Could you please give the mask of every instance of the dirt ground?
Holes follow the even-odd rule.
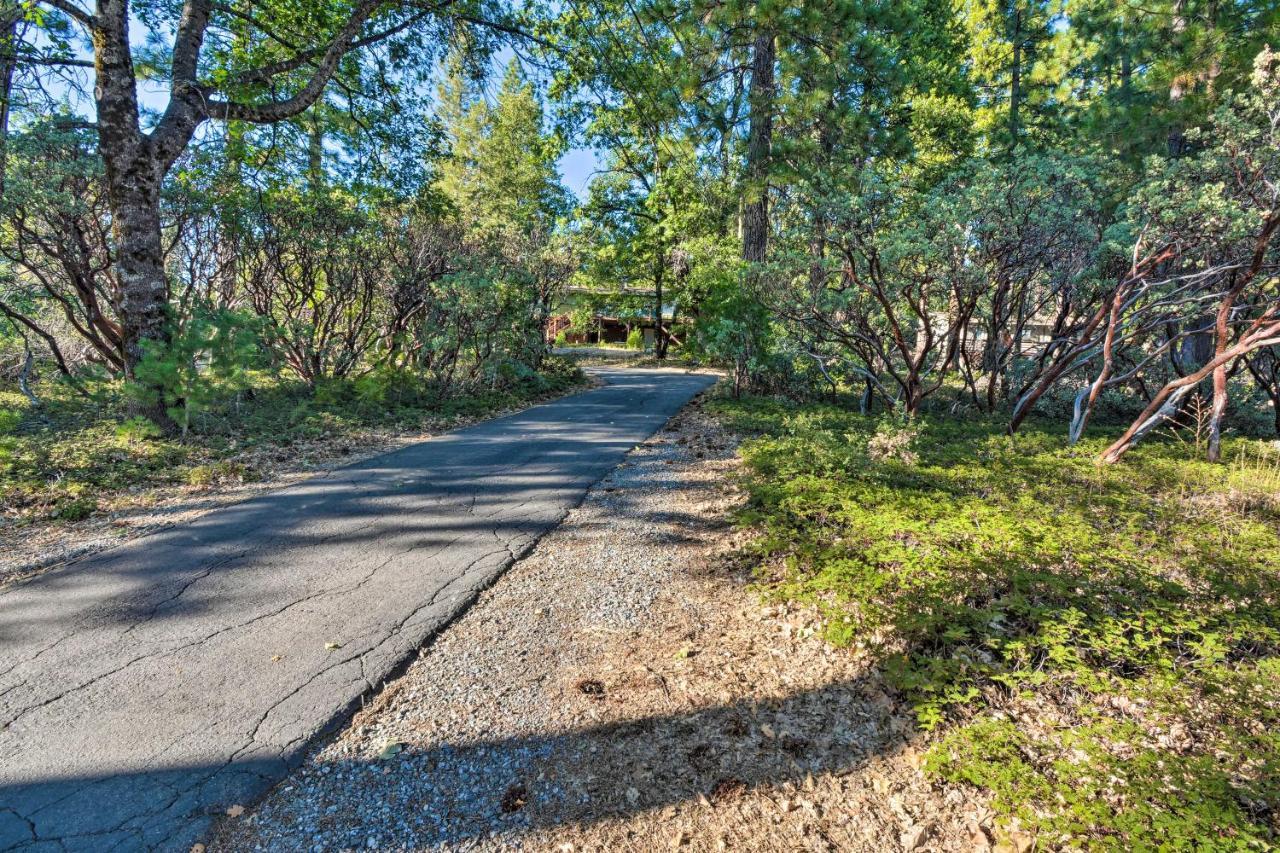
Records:
[[[447,849],[452,850],[987,850],[995,843],[990,810],[972,791],[931,784],[918,769],[925,744],[870,662],[821,641],[812,610],[763,602],[736,550],[743,540],[729,518],[742,499],[734,485],[736,440],[694,403],[600,484],[571,516],[510,571],[372,702],[257,807],[225,819],[211,850]],[[1032,842],[1017,835],[999,847],[1026,851]]]

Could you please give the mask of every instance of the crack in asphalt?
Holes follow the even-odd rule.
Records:
[[[0,725],[0,733],[4,732],[14,724],[30,714],[43,708],[56,703],[65,697],[81,691],[132,666],[139,661],[144,660],[155,655],[155,651],[136,657],[121,665],[99,674],[73,687],[61,692],[34,705],[25,707],[15,716]]]
[[[35,824],[27,817],[13,808],[5,806],[0,806],[0,813],[8,813],[13,815],[26,825],[33,841],[39,840]]]
[[[168,648],[154,650],[134,658],[122,665],[102,673],[78,685],[35,704],[21,707],[16,715],[0,725],[1,732],[29,714],[51,705],[92,686],[102,680],[124,671],[141,662],[174,655],[207,642],[220,636],[281,615],[297,606],[316,599],[350,594],[367,584],[381,569],[418,549],[418,545],[411,545],[383,559],[354,584],[344,587],[320,590],[293,600],[274,610],[260,614],[244,621],[221,627],[213,632]],[[249,552],[243,552],[208,568],[183,585],[182,590],[152,610],[142,621],[150,621],[164,604],[175,601],[199,580],[219,568],[244,556]],[[422,556],[430,557],[442,552],[460,540],[460,535]],[[4,693],[23,685],[20,681],[7,689]],[[127,634],[142,623],[136,623],[121,635]],[[475,505],[474,494],[469,509]]]
[[[217,570],[233,563],[249,554],[252,549],[245,549],[236,554],[209,563],[206,568],[199,572],[181,585],[177,592],[169,597],[158,602],[144,617],[128,626],[121,635],[120,639],[124,639],[137,629],[148,625],[166,605],[178,600],[194,585]]]
[[[61,643],[69,637],[76,636],[77,632],[73,630],[60,636],[51,643],[43,647],[30,657],[17,659],[13,664],[0,672],[0,678],[2,678],[22,665],[34,662],[46,653]],[[17,682],[6,690],[0,692],[0,696],[3,696],[8,690],[20,685],[23,682]]]

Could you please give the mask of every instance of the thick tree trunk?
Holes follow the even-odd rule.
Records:
[[[127,176],[111,180],[111,204],[117,255],[116,269],[119,282],[119,309],[124,335],[123,344],[126,374],[130,378],[145,353],[144,342],[167,343],[169,334],[167,313],[168,293],[161,239],[158,181],[140,180],[138,185],[129,186]]]
[[[769,231],[768,173],[773,131],[774,69],[776,58],[775,35],[771,30],[759,34],[754,41],[750,90],[750,117],[747,159],[747,192],[743,207],[743,234],[742,257],[744,261],[760,263],[766,259]]]
[[[97,26],[93,32],[96,79],[95,94],[101,154],[104,160],[116,255],[116,267],[119,281],[118,306],[124,332],[123,348],[126,374],[131,376],[143,354],[142,340],[165,340],[165,313],[167,290],[164,273],[159,208],[161,169],[139,124],[135,74],[128,38],[128,10],[126,0],[103,0],[98,5]]]
[[[214,4],[208,0],[185,1],[175,26],[170,77],[170,101],[158,123],[149,133],[142,132],[129,36],[129,0],[98,0],[92,15],[69,3],[64,10],[90,30],[92,36],[99,149],[103,159],[114,238],[113,259],[119,289],[115,297],[122,327],[122,358],[126,376],[133,376],[149,342],[168,343],[168,294],[160,221],[160,188],[167,171],[187,147],[198,125],[207,119],[272,123],[297,115],[317,102],[344,55],[352,50],[387,37],[403,28],[392,28],[357,43],[362,28],[384,4],[382,0],[359,0],[343,24],[321,49],[300,52],[298,62],[273,63],[242,72],[241,79],[274,85],[277,76],[308,68],[306,82],[286,98],[265,103],[243,103],[221,97],[198,80],[201,52]],[[159,404],[146,414],[171,429],[173,425]],[[427,16],[425,12],[409,19],[410,24]]]
[[[144,342],[168,343],[168,287],[165,274],[160,219],[160,188],[165,168],[139,124],[135,74],[128,39],[128,10],[126,0],[101,0],[93,34],[96,80],[95,93],[100,149],[103,157],[115,246],[115,266],[118,282],[117,304],[122,328],[122,352],[126,377],[131,377],[145,353]],[[140,412],[167,428],[174,428],[160,400]]]

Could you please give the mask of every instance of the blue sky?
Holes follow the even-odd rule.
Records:
[[[584,199],[586,195],[586,190],[591,178],[600,165],[600,156],[595,150],[587,148],[570,148],[561,158],[558,164],[564,185],[580,199]]]

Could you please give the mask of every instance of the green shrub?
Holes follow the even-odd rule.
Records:
[[[197,311],[182,327],[175,329],[166,345],[144,340],[145,355],[135,369],[135,380],[127,387],[135,399],[144,405],[162,404],[185,436],[190,429],[193,415],[210,407],[221,395],[248,387],[250,371],[258,359],[261,322],[256,318],[225,309]]]
[[[361,407],[378,409],[420,401],[426,382],[422,377],[410,371],[388,366],[384,366],[370,371],[354,380],[352,387],[357,402]]]
[[[544,378],[536,369],[519,361],[511,360],[503,360],[496,365],[494,387],[506,390],[513,389],[520,389],[534,394],[541,393],[545,388]]]
[[[571,359],[559,356],[551,355],[543,359],[540,370],[546,389],[555,392],[564,391],[582,384],[586,381],[586,375],[578,363]]]
[[[16,431],[23,418],[23,413],[16,409],[0,408],[0,437],[11,435]]]
[[[918,456],[914,448],[924,426],[923,422],[907,420],[897,412],[879,418],[874,434],[868,439],[867,448],[869,457],[875,462],[895,461],[910,465],[917,462]]]
[[[353,391],[352,384],[342,379],[321,378],[314,383],[312,395],[314,402],[323,407],[335,407],[342,406],[353,397]]]
[[[98,510],[98,501],[94,498],[87,496],[78,497],[68,497],[59,501],[53,514],[54,518],[65,521],[74,522],[84,520]]]
[[[162,429],[147,417],[135,416],[127,419],[119,424],[115,430],[116,437],[129,442],[136,442],[160,438],[164,435]]]
[[[626,340],[626,348],[632,350],[642,350],[644,347],[644,336],[641,329],[636,328],[629,333]]]
[[[19,438],[14,434],[22,419],[22,413],[16,409],[0,409],[0,473],[6,472],[15,464],[21,444]]]

